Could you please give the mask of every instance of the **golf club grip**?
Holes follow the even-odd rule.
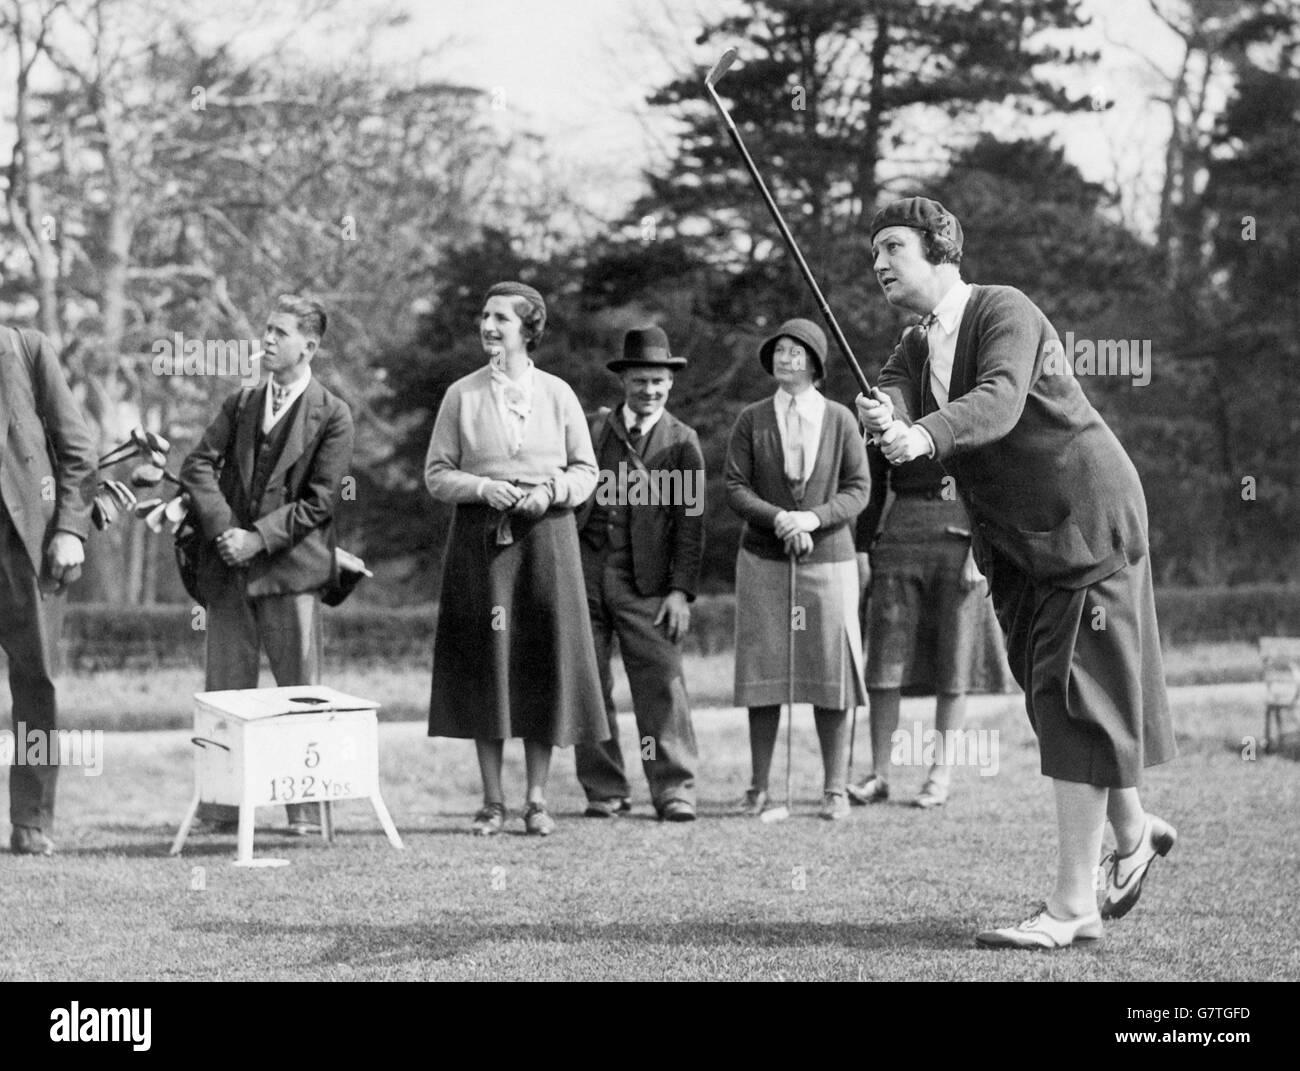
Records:
[[[847,362],[862,394],[872,396],[872,388],[851,349],[807,263],[764,182],[735,125],[712,86],[705,84],[709,95],[727,127],[729,136],[742,157],[752,180],[760,193],[787,246],[811,291],[840,351]]]

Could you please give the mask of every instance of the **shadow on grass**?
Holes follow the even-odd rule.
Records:
[[[311,966],[390,967],[408,962],[441,961],[473,953],[481,946],[507,944],[535,947],[549,943],[572,945],[593,943],[674,948],[751,950],[801,948],[827,948],[850,951],[915,950],[948,951],[972,947],[971,921],[949,917],[928,916],[861,925],[849,923],[683,921],[659,924],[539,923],[487,924],[462,916],[440,918],[425,925],[378,926],[374,925],[286,924],[237,920],[203,922],[187,928],[194,932],[241,940],[262,941],[279,938],[331,940]]]

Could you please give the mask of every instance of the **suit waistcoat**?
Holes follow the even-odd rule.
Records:
[[[268,432],[262,432],[262,418],[259,412],[254,441],[254,467],[250,490],[249,510],[257,511],[270,479],[284,449],[297,409],[303,403],[301,394]],[[250,522],[257,517],[249,517]]]
[[[631,552],[630,523],[630,508],[626,501],[601,502],[601,495],[597,493],[590,515],[581,533],[589,545],[598,550],[607,546],[616,551],[626,551],[630,559]],[[600,483],[627,492],[626,483],[618,480],[620,464],[626,465],[624,471],[631,473],[635,467],[635,462],[617,435],[611,430],[603,434],[597,458],[597,464],[602,473],[609,471],[612,477],[601,476]],[[638,453],[643,456],[649,448],[650,442],[663,422],[661,418],[641,440]],[[613,411],[607,419],[623,421],[621,411]]]

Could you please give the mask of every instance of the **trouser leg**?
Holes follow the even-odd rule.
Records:
[[[320,684],[321,644],[319,601],[315,593],[268,596],[250,600],[262,646],[266,651],[277,687]],[[320,805],[312,803],[286,804],[286,815],[289,823],[300,822],[321,823]]]
[[[58,644],[66,601],[64,595],[41,594],[36,577],[16,532],[9,528],[0,541],[8,560],[0,566],[0,644],[8,657],[15,753],[9,773],[10,823],[52,831],[58,772],[57,707],[54,679],[59,659]]]
[[[584,545],[582,549],[583,568],[591,626],[610,737],[606,742],[575,745],[575,766],[578,779],[588,800],[603,800],[629,797],[630,790],[620,746],[617,712],[613,699],[613,681],[611,663],[613,640],[613,627],[604,592],[604,555]]]
[[[209,602],[206,615],[205,667],[205,691],[241,690],[256,688],[259,682],[260,652],[257,622],[245,593],[246,579],[242,573],[232,572],[220,593]],[[202,803],[196,815],[198,819],[212,823],[235,822],[238,818],[238,807],[222,804]]]
[[[638,595],[631,576],[616,567],[606,571],[606,592],[630,685],[638,731],[638,744],[653,803],[658,811],[674,799],[695,806],[694,768],[697,762],[697,752],[679,645],[670,640],[655,620],[663,599]]]

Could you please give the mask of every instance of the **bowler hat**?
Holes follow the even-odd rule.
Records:
[[[761,344],[759,352],[760,361],[769,375],[773,373],[773,354],[776,343],[782,337],[789,337],[802,344],[814,358],[816,363],[814,378],[824,377],[827,344],[825,334],[818,325],[806,319],[794,318],[783,323],[779,329]]]
[[[686,358],[671,356],[666,334],[660,327],[652,325],[628,330],[624,337],[622,358],[607,362],[607,368],[616,374],[631,369],[661,367],[676,370],[686,367]]]
[[[876,234],[882,229],[892,226],[902,226],[920,230],[953,242],[959,251],[962,247],[964,238],[960,222],[938,201],[922,197],[912,197],[892,202],[879,210],[873,217],[870,228],[870,240],[874,242]]]

